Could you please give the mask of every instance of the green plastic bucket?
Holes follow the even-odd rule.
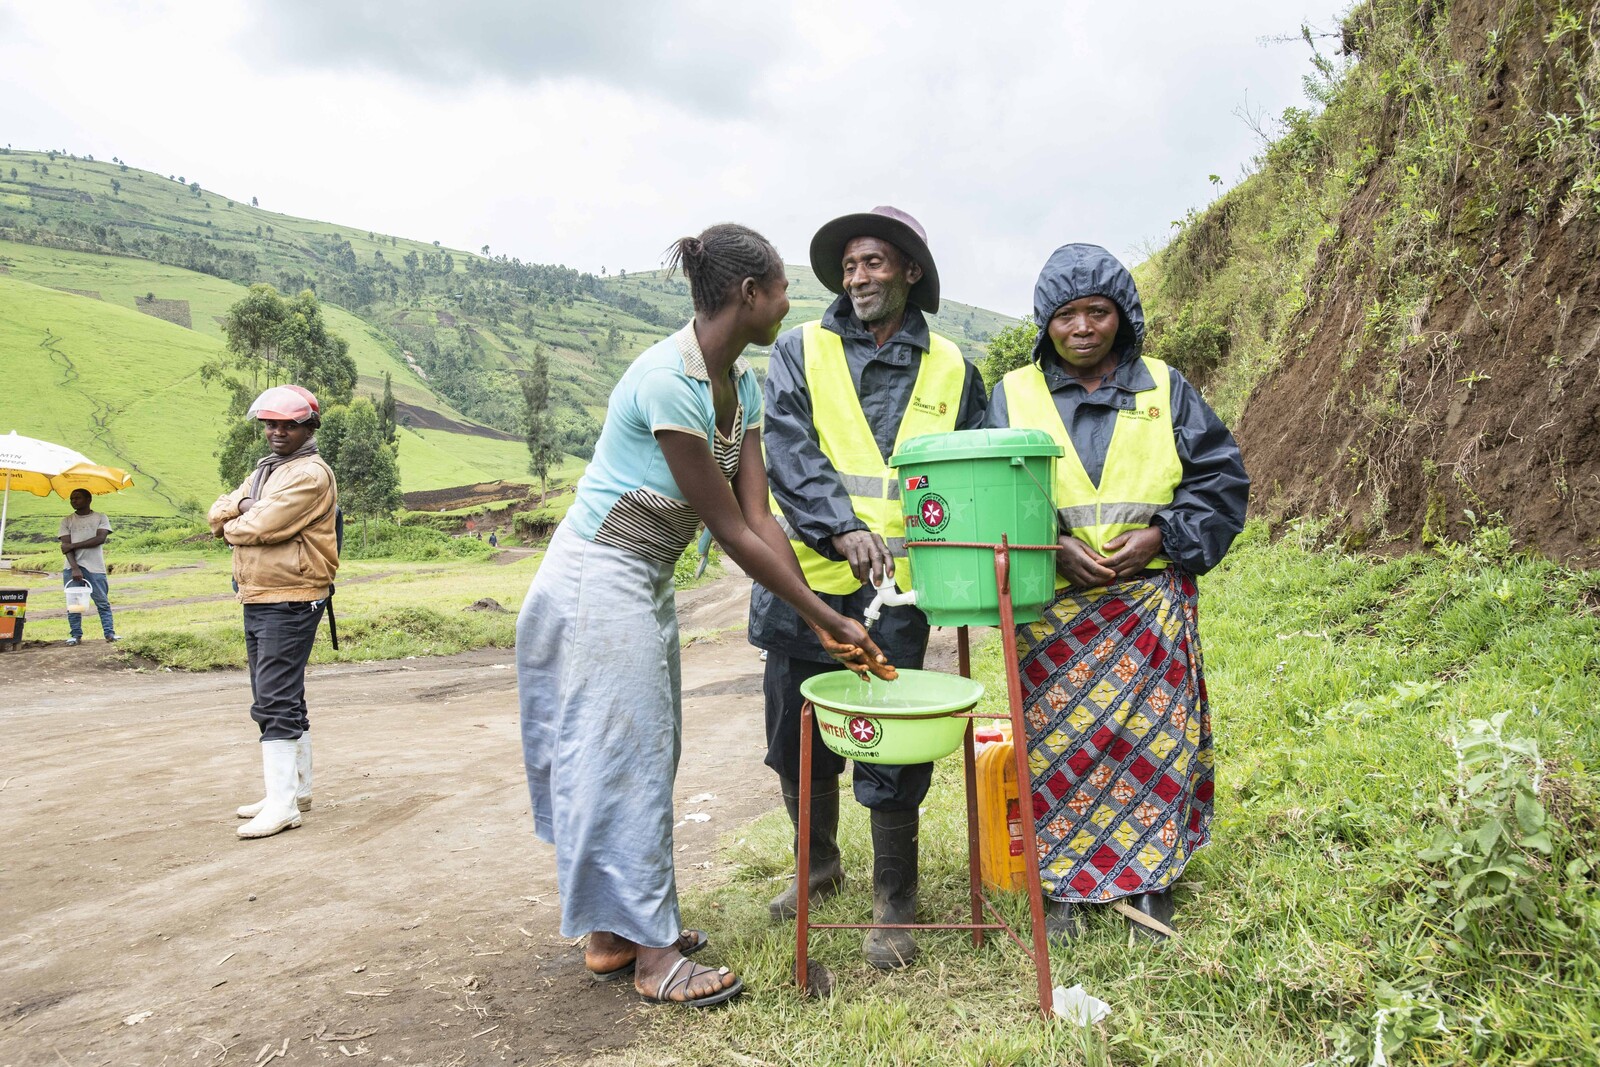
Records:
[[[907,542],[999,542],[1004,535],[1010,544],[1054,544],[1056,540],[1055,506],[1050,496],[1056,458],[1064,453],[1048,432],[1036,429],[1011,428],[961,431],[918,436],[906,442],[889,460],[898,470]],[[919,606],[934,625],[999,625],[999,604],[992,550],[930,546],[908,549]],[[1010,553],[1010,583],[1016,622],[1036,622],[1054,594],[1054,553],[1040,551]]]
[[[958,748],[969,720],[950,714],[970,710],[983,695],[983,684],[961,676],[906,668],[892,683],[880,680],[865,682],[847,670],[813,676],[801,684],[801,694],[812,703],[824,744],[838,755],[864,763],[903,765],[935,761]]]

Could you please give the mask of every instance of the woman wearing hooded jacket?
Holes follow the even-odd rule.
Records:
[[[1197,623],[1197,577],[1216,566],[1243,525],[1249,482],[1232,435],[1179,372],[1142,352],[1145,321],[1133,277],[1115,257],[1099,246],[1072,243],[1053,252],[1037,282],[1033,307],[1039,331],[1031,364],[1007,374],[991,396],[989,425],[1044,428],[1065,448],[1053,489],[1059,520],[1056,597],[1039,622],[1017,628],[1035,817],[1048,927],[1057,941],[1074,937],[1080,928],[1077,906],[1125,899],[1155,925],[1133,923],[1135,934],[1161,939],[1173,920],[1172,888],[1193,852],[1208,843],[1213,789],[1211,727]]]

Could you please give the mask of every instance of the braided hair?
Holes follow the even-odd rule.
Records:
[[[667,249],[666,267],[668,275],[680,268],[689,281],[695,312],[706,315],[716,314],[733,299],[745,278],[752,278],[764,285],[783,271],[783,265],[777,251],[770,241],[752,229],[733,223],[721,223],[709,227],[697,237],[682,237]]]

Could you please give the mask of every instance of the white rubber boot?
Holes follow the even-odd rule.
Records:
[[[308,730],[296,741],[297,775],[298,781],[296,799],[298,809],[303,812],[312,807],[312,761],[311,738]],[[257,803],[241,806],[236,809],[236,816],[242,819],[251,819],[258,815],[265,804],[265,798]]]
[[[246,839],[271,836],[289,828],[299,827],[303,822],[296,800],[297,774],[296,761],[297,742],[292,740],[261,741],[264,780],[267,793],[261,811],[253,818],[238,829],[238,836]]]

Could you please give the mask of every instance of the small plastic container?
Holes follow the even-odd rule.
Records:
[[[66,609],[69,614],[82,614],[90,609],[92,601],[92,589],[89,583],[85,580],[80,582],[70,582],[65,585]]]

